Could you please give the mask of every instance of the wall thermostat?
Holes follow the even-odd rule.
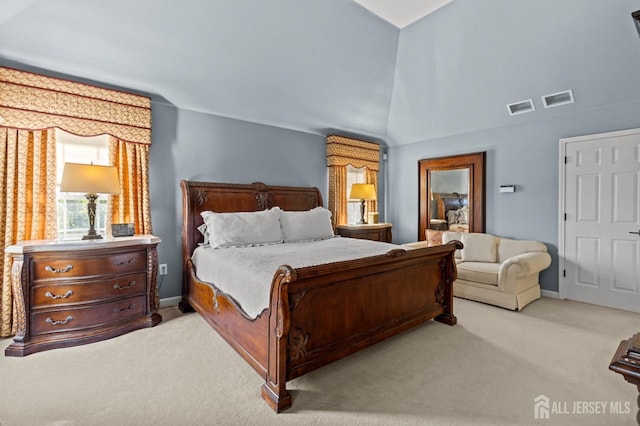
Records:
[[[515,192],[515,185],[500,185],[499,191],[502,193],[504,192],[508,193],[511,192],[511,193]]]
[[[119,224],[112,224],[111,227],[113,237],[117,237],[134,236],[134,223],[121,223]]]

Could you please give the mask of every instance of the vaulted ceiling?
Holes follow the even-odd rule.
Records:
[[[385,134],[390,104],[399,29],[350,0],[161,0],[36,0],[26,1],[10,0],[8,6],[0,8],[0,56],[52,71],[159,95],[177,107],[309,132],[325,133],[330,128],[379,137]]]
[[[0,10],[0,64],[15,63],[50,72],[151,94],[157,102],[166,102],[181,108],[319,134],[339,131],[400,145],[450,134],[511,125],[514,121],[506,112],[505,104],[532,97],[539,106],[540,95],[573,88],[577,102],[572,108],[592,108],[612,102],[623,102],[640,97],[638,49],[640,44],[629,15],[638,0],[482,0],[393,0],[81,0],[3,0]],[[571,109],[555,109],[516,119],[535,120],[550,114],[563,114]],[[418,5],[405,19],[396,12]],[[392,3],[400,7],[391,12],[378,8]]]

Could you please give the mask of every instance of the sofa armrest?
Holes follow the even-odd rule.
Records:
[[[550,266],[551,262],[551,256],[546,252],[528,252],[506,259],[500,266],[498,277],[498,287],[503,291],[516,294],[517,290],[517,280],[523,278],[536,274]]]

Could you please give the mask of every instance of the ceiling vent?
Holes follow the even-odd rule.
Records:
[[[528,99],[526,100],[506,105],[508,111],[511,116],[529,112],[535,111],[535,107],[532,99]]]
[[[574,103],[574,99],[573,94],[571,89],[566,91],[545,95],[542,98],[543,104],[545,108],[548,108]]]

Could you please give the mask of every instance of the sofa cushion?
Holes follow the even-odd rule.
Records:
[[[498,261],[503,262],[511,257],[530,252],[547,252],[547,248],[545,244],[536,241],[520,240],[516,240],[505,238],[498,238]]]
[[[442,243],[445,244],[451,241],[456,240],[461,241],[462,232],[461,234],[461,232],[445,231],[444,231],[442,235]],[[455,251],[455,258],[461,259],[462,257],[462,253],[461,255],[462,250],[459,249]]]
[[[476,262],[462,262],[457,264],[457,270],[458,278],[463,280],[496,286],[498,285],[498,277],[500,266],[498,263]]]
[[[462,250],[462,260],[466,262],[496,262],[497,248],[497,238],[490,234],[472,233],[463,233],[461,242],[462,242],[464,246]]]

